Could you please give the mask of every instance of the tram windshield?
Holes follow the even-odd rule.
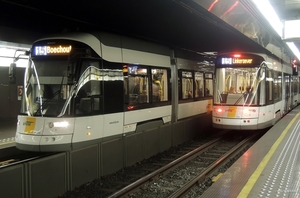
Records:
[[[216,68],[216,80],[214,92],[214,104],[231,105],[257,105],[257,91],[260,83],[264,78],[264,74],[263,70],[259,67],[255,67],[233,68],[227,67],[225,68]]]
[[[66,57],[59,58],[53,58],[49,59],[39,58],[34,59],[30,58],[29,61],[28,67],[26,68],[24,82],[24,93],[21,110],[21,113],[26,114],[32,116],[45,116],[56,117],[60,114],[65,103],[67,99],[70,95],[70,89],[74,83],[73,79],[75,75],[74,63],[68,61]]]

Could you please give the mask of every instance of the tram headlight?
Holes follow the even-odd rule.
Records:
[[[218,113],[222,113],[223,111],[223,109],[221,108],[216,108],[216,112]]]
[[[251,114],[249,113],[255,114],[256,113],[256,109],[252,108],[246,108],[244,109],[243,110],[243,114]]]
[[[61,128],[67,128],[69,124],[67,121],[63,121],[61,122],[50,122],[49,125],[50,128],[56,127]]]
[[[249,114],[250,113],[249,109],[243,109],[243,114]]]

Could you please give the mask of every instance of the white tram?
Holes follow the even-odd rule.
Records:
[[[180,120],[201,114],[211,114],[213,81],[213,70],[209,72],[205,71],[198,65],[202,57],[197,53],[186,56],[186,52],[179,50],[172,50],[168,47],[145,41],[102,32],[89,34],[79,33],[49,37],[38,40],[34,42],[29,54],[29,62],[24,75],[24,90],[21,113],[18,117],[18,121],[15,141],[16,147],[22,150],[41,151],[65,151],[83,147],[112,139],[136,132],[138,127],[151,122],[155,122],[164,125],[176,122]]]
[[[299,103],[299,78],[297,72],[293,72],[292,63],[286,63],[279,59],[262,54],[252,53],[224,53],[217,56],[215,68],[215,77],[213,105],[213,127],[217,128],[239,130],[254,130],[266,128],[273,125],[285,114]]]

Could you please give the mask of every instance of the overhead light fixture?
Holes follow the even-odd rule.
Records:
[[[300,38],[300,32],[298,31],[298,27],[300,27],[300,20],[287,20],[289,21],[284,21],[284,33],[283,38],[286,39],[291,39]]]
[[[276,32],[277,32],[281,39],[284,39],[288,37],[295,37],[295,28],[291,28],[291,30],[285,28],[293,27],[298,27],[300,23],[295,21],[293,23],[291,22],[286,21],[285,23],[285,27],[283,30],[283,26],[283,25],[273,8],[269,1],[270,0],[252,0],[252,2],[256,5],[258,9],[261,13],[271,25]],[[300,60],[300,54],[298,49],[293,42],[286,42],[286,43],[297,58]],[[284,30],[284,35],[283,37],[283,32]]]
[[[26,67],[28,64],[28,58],[24,57],[19,57],[20,54],[25,53],[19,51],[28,51],[30,46],[29,45],[21,44],[5,42],[0,41],[0,67],[9,67],[12,62],[15,62],[15,57],[18,57],[18,61],[16,63],[17,67]],[[25,47],[29,46],[28,47],[28,48]]]
[[[270,0],[252,0],[253,4],[254,2],[260,12],[268,21],[273,28],[278,34],[282,39],[283,25],[278,16],[274,10],[272,6],[269,1]]]

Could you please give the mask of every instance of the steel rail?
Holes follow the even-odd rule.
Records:
[[[229,151],[223,156],[215,162],[215,163],[211,165],[203,172],[201,174],[190,181],[185,184],[187,185],[185,185],[169,196],[168,198],[175,198],[182,197],[195,185],[204,181],[209,175],[211,173],[216,170],[219,166],[219,165],[223,163],[231,157],[238,151],[251,141],[259,134],[255,134],[245,139],[238,144]]]
[[[199,147],[175,160],[151,173],[141,178],[129,185],[116,192],[108,197],[109,198],[115,198],[124,196],[129,193],[133,191],[140,186],[148,182],[152,181],[153,178],[163,174],[164,173],[168,170],[172,169],[172,167],[176,167],[181,163],[189,159],[194,155],[199,155],[199,152],[201,152],[201,150],[205,149],[215,144],[223,138],[221,137],[218,138],[213,140]]]

